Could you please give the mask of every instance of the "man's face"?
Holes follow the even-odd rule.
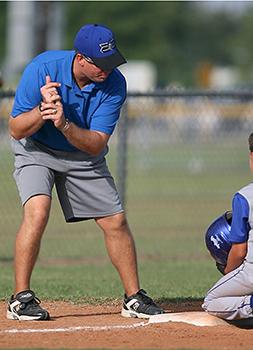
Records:
[[[80,55],[80,59],[82,60],[82,71],[85,76],[89,79],[94,82],[101,82],[105,81],[111,72],[111,70],[109,71],[104,71],[87,58],[79,54],[77,55]]]

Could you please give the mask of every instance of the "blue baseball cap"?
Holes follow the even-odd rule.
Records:
[[[105,26],[97,24],[87,24],[80,29],[76,35],[74,42],[74,47],[76,51],[91,59],[94,63],[98,67],[105,71],[109,71],[122,64],[127,62],[119,51],[116,46],[114,35],[110,29]]]

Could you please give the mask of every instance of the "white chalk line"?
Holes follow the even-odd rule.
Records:
[[[40,329],[32,328],[21,329],[17,328],[10,329],[0,330],[0,334],[4,334],[37,333],[62,333],[66,332],[89,331],[106,331],[124,329],[132,329],[140,327],[144,327],[151,324],[169,322],[183,322],[191,324],[198,326],[213,326],[221,323],[217,323],[217,318],[215,323],[201,322],[201,318],[199,321],[199,317],[204,315],[210,317],[203,312],[188,312],[187,314],[192,316],[191,319],[187,319],[185,313],[171,313],[151,316],[149,320],[133,324],[127,325],[114,325],[92,326],[81,326],[58,328],[44,328]],[[221,322],[221,320],[218,321]]]
[[[140,322],[140,323],[129,325],[122,325],[100,326],[78,326],[74,327],[58,328],[53,328],[35,329],[29,328],[31,329],[18,329],[16,328],[12,329],[0,330],[0,334],[7,334],[28,333],[55,333],[67,332],[88,331],[104,331],[122,329],[131,329],[140,327],[144,327],[150,324],[148,323],[150,322]]]

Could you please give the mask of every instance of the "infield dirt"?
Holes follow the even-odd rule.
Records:
[[[52,320],[40,322],[25,322],[7,320],[5,316],[6,312],[6,303],[0,302],[0,348],[29,349],[33,348],[46,349],[189,349],[215,349],[219,350],[236,349],[245,350],[253,349],[253,330],[243,330],[230,325],[223,326],[201,327],[179,322],[172,322],[156,324],[148,324],[147,320],[133,319],[127,319],[120,316],[121,305],[102,305],[98,306],[80,305],[63,302],[43,302],[43,306],[49,310]],[[201,301],[177,304],[161,305],[169,312],[201,311]]]

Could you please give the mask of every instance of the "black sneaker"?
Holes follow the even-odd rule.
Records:
[[[137,293],[129,297],[125,296],[122,309],[121,314],[124,317],[145,318],[150,318],[150,316],[164,313],[163,309],[156,305],[154,302],[147,294],[143,289],[140,289]]]
[[[20,292],[15,296],[15,299],[13,295],[8,303],[7,315],[7,319],[19,320],[23,321],[38,320],[47,320],[50,318],[48,312],[40,307],[40,301],[35,295],[33,291],[29,290],[24,291]]]

